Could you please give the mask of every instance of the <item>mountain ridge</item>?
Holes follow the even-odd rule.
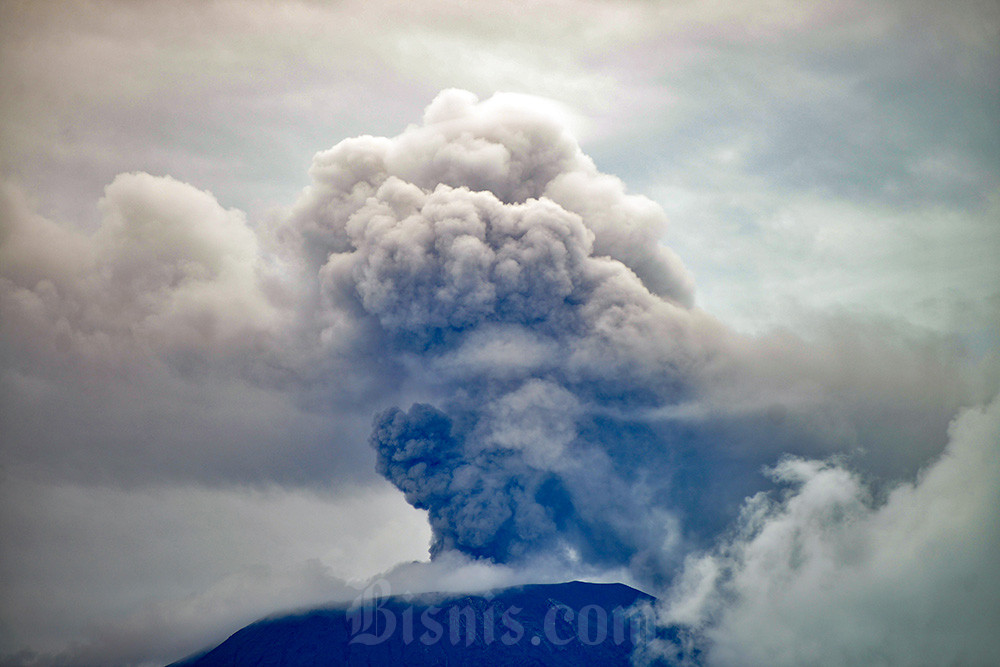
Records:
[[[239,630],[217,646],[173,663],[167,667],[239,667],[273,665],[284,667],[316,667],[330,665],[602,665],[630,665],[633,651],[653,640],[677,639],[673,630],[657,628],[652,608],[655,597],[620,583],[602,584],[573,581],[556,584],[531,584],[476,593],[428,593],[417,595],[387,595],[388,585],[373,584],[351,604],[332,605],[261,619]]]

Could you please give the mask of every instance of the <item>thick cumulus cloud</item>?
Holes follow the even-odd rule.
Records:
[[[84,481],[113,478],[117,483],[140,483],[155,479],[270,479],[283,464],[273,454],[276,442],[283,442],[293,458],[329,440],[329,429],[298,409],[268,383],[289,351],[289,309],[271,275],[258,239],[240,211],[223,209],[210,194],[172,179],[139,173],[118,176],[100,201],[101,225],[90,233],[37,216],[16,188],[5,187],[0,204],[0,353],[3,367],[0,383],[4,404],[16,417],[2,423],[3,460],[6,466],[32,466],[45,476],[53,473]],[[289,468],[277,478],[302,476]]]
[[[776,480],[791,487],[780,500],[763,493],[748,499],[735,532],[708,553],[691,556],[661,609],[663,622],[684,628],[685,647],[660,645],[658,653],[675,657],[700,647],[708,665],[766,664],[994,664],[1000,655],[1000,641],[994,631],[1000,619],[1000,580],[996,575],[995,557],[1000,541],[996,512],[1000,494],[1000,400],[962,413],[951,426],[949,444],[942,457],[924,470],[917,482],[900,485],[878,503],[860,476],[837,464],[790,457],[771,470]]]
[[[211,195],[169,178],[157,178],[142,173],[121,175],[108,187],[100,205],[104,223],[95,234],[89,236],[63,228],[30,213],[16,192],[7,187],[3,197],[3,299],[11,322],[32,330],[10,332],[49,338],[61,335],[76,355],[91,356],[105,354],[113,338],[122,340],[127,332],[134,341],[159,349],[219,350],[253,344],[269,327],[275,311],[261,290],[262,267],[256,234],[249,228],[241,212],[223,209]],[[61,324],[54,332],[48,325],[53,321]]]

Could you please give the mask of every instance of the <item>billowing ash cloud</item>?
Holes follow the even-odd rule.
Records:
[[[435,253],[451,255],[447,269],[457,279],[478,275],[502,289],[519,291],[523,297],[534,293],[510,271],[508,260],[530,267],[545,261],[544,251],[564,245],[565,258],[552,257],[559,266],[579,259],[579,253],[610,257],[627,265],[652,292],[687,305],[692,301],[692,281],[677,257],[657,242],[666,222],[660,207],[644,197],[626,194],[620,179],[600,173],[561,123],[520,96],[497,95],[481,103],[471,93],[455,90],[442,92],[425,112],[423,126],[412,126],[395,139],[368,137],[349,139],[317,155],[310,173],[314,183],[296,207],[289,226],[301,237],[306,253],[317,266],[327,263],[331,253],[361,252],[371,262],[379,260],[371,254],[392,249],[392,243],[418,243],[406,260],[416,262],[433,238]],[[492,268],[491,274],[468,273],[474,267],[458,262],[462,257]],[[536,223],[545,228],[524,237],[526,229]],[[475,239],[482,245],[450,247],[456,239],[467,245]],[[487,250],[500,254],[487,259]],[[406,263],[401,270],[417,267]]]
[[[497,96],[479,104],[469,93],[448,90],[428,108],[422,127],[411,127],[396,139],[352,138],[317,156],[312,172],[314,183],[296,207],[283,238],[299,243],[320,277],[321,300],[335,311],[355,311],[376,319],[390,352],[408,360],[416,375],[446,399],[441,409],[426,404],[380,414],[371,439],[379,455],[379,469],[418,507],[428,509],[435,536],[434,550],[455,549],[504,561],[557,543],[587,558],[616,562],[659,553],[670,536],[670,521],[652,524],[645,515],[649,499],[634,471],[617,472],[614,448],[647,438],[640,428],[614,417],[614,406],[654,405],[676,400],[690,384],[691,366],[703,364],[704,352],[691,340],[714,336],[715,323],[689,309],[692,283],[681,263],[655,240],[666,222],[661,210],[645,198],[626,194],[620,180],[600,173],[562,127],[547,115],[524,106],[524,99]]]
[[[865,366],[858,353],[890,358],[878,344],[841,342],[841,352],[820,351],[790,337],[748,342],[692,306],[691,279],[680,262],[656,240],[666,224],[661,209],[645,198],[627,194],[619,179],[600,173],[559,123],[517,98],[499,95],[483,102],[462,91],[445,91],[429,106],[423,122],[394,138],[358,137],[317,155],[309,187],[278,234],[288,254],[303,257],[302,270],[318,277],[316,300],[331,333],[364,321],[377,345],[371,353],[395,359],[407,370],[408,392],[424,402],[379,413],[371,438],[380,472],[429,515],[434,534],[433,553],[453,549],[506,562],[543,550],[606,565],[626,564],[647,575],[663,574],[681,540],[717,529],[754,484],[759,464],[778,448],[809,453],[868,444],[866,399],[885,391],[896,401],[912,379],[896,370],[883,374]],[[931,399],[928,439],[940,438],[947,413]],[[853,373],[864,377],[862,383],[842,382]],[[852,385],[850,392],[838,395],[838,384]],[[681,518],[688,520],[687,535],[678,530]]]

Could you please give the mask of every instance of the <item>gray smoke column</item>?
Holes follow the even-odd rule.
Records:
[[[377,415],[372,439],[381,473],[403,491],[414,506],[428,510],[434,536],[433,553],[450,548],[504,562],[544,548],[595,562],[619,564],[662,557],[665,545],[675,538],[671,514],[653,509],[663,505],[663,480],[645,478],[653,468],[635,465],[643,450],[657,446],[651,429],[616,413],[679,401],[691,385],[693,370],[705,364],[702,342],[717,339],[719,326],[692,309],[692,280],[678,259],[657,241],[666,223],[662,210],[646,198],[628,194],[619,179],[599,173],[561,124],[517,98],[498,95],[483,102],[462,91],[445,91],[429,106],[422,125],[410,127],[397,138],[352,138],[317,156],[312,171],[313,183],[293,212],[285,239],[297,243],[320,277],[321,300],[333,312],[358,312],[376,320],[391,354],[403,359],[443,405],[415,404],[408,412],[394,408]]]
[[[920,403],[899,400],[917,378],[898,370],[934,367],[891,354],[854,332],[858,342],[823,351],[787,335],[752,341],[737,335],[693,306],[692,279],[676,256],[658,242],[667,222],[661,208],[644,197],[628,194],[619,179],[599,172],[559,121],[522,97],[498,95],[481,102],[467,91],[443,91],[428,108],[422,123],[393,138],[357,137],[315,156],[312,179],[278,236],[315,286],[315,315],[321,341],[346,340],[386,367],[394,364],[405,395],[419,401],[408,410],[392,408],[377,415],[371,437],[379,471],[430,517],[434,554],[452,549],[505,563],[542,551],[605,566],[627,566],[638,576],[664,576],[685,540],[712,533],[731,520],[740,500],[764,482],[758,470],[777,451],[824,453],[865,440],[872,396],[888,396],[905,410],[921,411]],[[932,435],[944,426],[934,417],[901,421]]]

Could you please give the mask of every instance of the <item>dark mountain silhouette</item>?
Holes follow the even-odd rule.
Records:
[[[317,609],[258,621],[236,632],[219,646],[171,665],[175,667],[306,667],[333,665],[519,665],[629,665],[633,650],[654,638],[676,640],[671,630],[656,629],[651,607],[654,597],[621,584],[572,583],[529,585],[481,594],[440,594],[382,597],[371,589],[355,605]]]

